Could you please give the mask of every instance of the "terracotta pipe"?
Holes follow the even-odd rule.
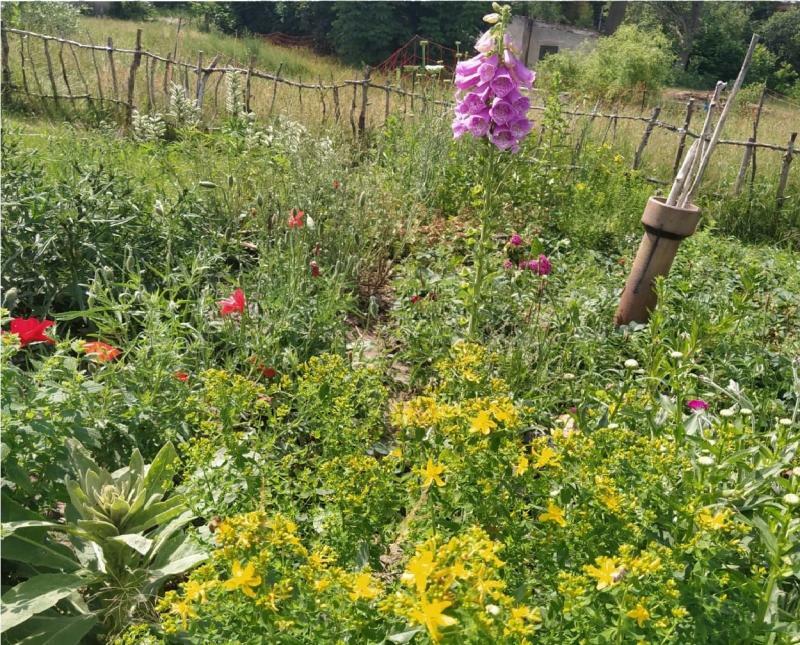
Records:
[[[641,220],[645,231],[621,298],[615,317],[615,324],[619,326],[633,322],[646,323],[657,302],[654,284],[657,277],[667,275],[682,240],[693,234],[699,221],[700,209],[696,206],[690,204],[683,208],[666,204],[666,199],[662,197],[650,197]]]

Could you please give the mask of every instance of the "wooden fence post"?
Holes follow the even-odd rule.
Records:
[[[339,87],[332,78],[332,91],[334,106],[334,120],[337,125],[341,116],[341,111],[339,95]]]
[[[90,48],[94,68],[96,73],[98,92],[101,103],[104,99],[104,95],[102,85],[102,81],[98,61],[97,63],[96,51],[94,48],[94,43],[90,37],[91,50]]]
[[[686,114],[683,125],[679,131],[680,135],[672,172],[673,177],[677,174],[683,155],[687,133],[689,128],[693,112],[694,102],[694,98],[690,97],[686,105]]]
[[[755,145],[748,145],[745,150],[738,174],[734,185],[733,194],[738,196],[744,183],[748,167],[752,158],[754,162],[755,154]],[[758,125],[766,91],[766,85],[762,91],[759,103],[755,112],[753,128],[753,135],[748,140],[748,144],[752,144],[756,143]]]
[[[92,99],[90,90],[88,84],[84,75],[81,68],[80,63],[74,48],[72,44],[69,44],[69,48],[76,66],[76,69],[84,89],[84,93],[86,94],[88,103],[91,103]]]
[[[757,131],[759,126],[761,113],[766,95],[766,85],[762,90],[762,92],[753,125],[753,139],[756,140],[757,136]],[[750,189],[752,189],[755,179],[757,163],[757,149],[753,146],[752,155],[752,162],[750,182]]]
[[[45,39],[43,41],[45,57],[47,65],[48,76],[50,81],[53,93],[53,99],[56,107],[60,107],[57,84],[56,84],[52,61],[49,50],[48,41],[49,40]]]
[[[352,97],[349,118],[353,135],[357,136],[358,132],[355,117],[356,104],[357,90],[358,82],[354,81],[352,83]]]
[[[255,61],[255,56],[251,54],[249,58],[248,67],[245,83],[245,112],[250,114],[251,110],[251,91],[252,73]]]
[[[779,212],[782,208],[785,200],[785,191],[788,179],[789,168],[792,160],[794,149],[794,144],[797,136],[797,132],[793,132],[790,137],[789,141],[787,145],[787,150],[784,155],[776,197],[776,208]]]
[[[368,104],[368,92],[370,84],[371,69],[370,66],[366,66],[365,71],[365,78],[362,85],[362,95],[361,108],[358,123],[359,136],[363,136],[366,126],[366,116]]]
[[[7,99],[11,92],[12,80],[11,72],[9,62],[9,47],[7,34],[4,28],[0,32],[0,36],[2,39],[2,96]]]
[[[133,111],[135,109],[134,102],[134,95],[136,75],[141,62],[142,52],[141,43],[142,29],[137,29],[135,47],[135,51],[129,72],[128,78],[127,99],[126,125],[130,127]]]
[[[385,81],[386,85],[384,86],[385,94],[384,126],[388,121],[390,110],[390,101],[391,87],[390,82],[388,76]]]
[[[147,57],[145,65],[147,91],[148,111],[151,111],[155,109],[155,98],[154,77],[156,62],[154,58]]]
[[[273,90],[268,116],[271,117],[272,115],[276,99],[277,89],[281,71],[282,69],[283,63],[280,63],[275,76],[273,86]]]
[[[639,168],[641,164],[643,154],[653,130],[654,127],[661,110],[661,106],[656,106],[654,109],[645,129],[642,139],[635,153],[634,159],[632,167],[635,170]]]
[[[318,83],[320,98],[322,106],[322,123],[324,124],[326,120],[327,116],[327,108],[325,100],[324,87],[323,82],[321,76],[318,76]]]
[[[203,69],[202,64],[200,67],[196,100],[198,109],[202,111],[205,89],[208,79],[218,63],[221,55],[217,54],[207,68]]]
[[[21,72],[23,83],[23,87],[27,97],[30,101],[30,92],[27,79],[25,60],[25,37],[21,34],[19,34],[20,46],[20,54]]]
[[[62,75],[69,98],[71,103],[74,109],[75,103],[75,99],[72,92],[68,77],[63,55],[64,45],[61,41],[59,51],[59,59]]]
[[[111,73],[115,100],[119,101],[119,95],[116,71],[113,56],[113,39],[109,36],[107,40],[107,52]]]
[[[201,83],[203,64],[203,56],[204,52],[199,49],[198,53],[196,69],[195,71],[196,75],[195,94],[195,98],[196,102],[199,102],[201,89]]]

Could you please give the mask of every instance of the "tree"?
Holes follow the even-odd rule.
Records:
[[[769,49],[776,54],[784,61],[790,64],[796,71],[800,72],[800,7],[774,13],[764,22],[761,32]]]

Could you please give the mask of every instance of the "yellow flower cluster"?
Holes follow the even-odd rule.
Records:
[[[472,627],[484,634],[493,633],[498,637],[494,642],[507,638],[514,638],[514,642],[520,643],[535,630],[536,623],[541,620],[538,610],[515,604],[512,598],[505,593],[505,583],[501,580],[500,573],[503,563],[499,556],[502,545],[489,539],[482,529],[474,527],[440,545],[435,537],[418,546],[415,555],[409,560],[401,577],[403,587],[380,603],[379,608],[384,612],[404,618],[426,629],[432,641],[439,642],[443,637],[443,629],[460,624],[459,634],[462,642],[469,640],[466,635]]]

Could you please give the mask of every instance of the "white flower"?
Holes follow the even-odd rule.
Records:
[[[682,352],[678,351],[671,351],[670,353],[670,357],[674,359],[680,359],[684,356]]]
[[[483,21],[489,24],[495,25],[500,19],[500,15],[496,13],[491,13],[483,16]]]
[[[792,425],[792,420],[788,418],[782,418],[778,420],[778,423],[783,426],[787,427]]]
[[[707,455],[701,455],[697,460],[697,464],[704,466],[710,466],[714,464],[715,460],[713,456]]]
[[[565,381],[570,381],[575,380],[576,377],[575,374],[569,373],[565,373],[561,375],[561,379]]]
[[[735,409],[733,408],[726,408],[722,410],[721,410],[719,414],[724,418],[728,418],[732,417],[735,413]]]
[[[743,408],[740,410],[740,414],[744,416],[750,416],[754,413],[751,409],[747,408]]]
[[[630,358],[632,359],[627,359],[624,363],[624,367],[627,369],[635,369],[639,367],[639,364],[637,360]]]
[[[791,493],[787,493],[789,494],[784,495],[782,499],[785,504],[792,506],[800,504],[800,498],[797,494]]]
[[[499,606],[492,604],[487,604],[485,608],[487,612],[488,613],[493,616],[497,616],[501,612],[501,608]]]

